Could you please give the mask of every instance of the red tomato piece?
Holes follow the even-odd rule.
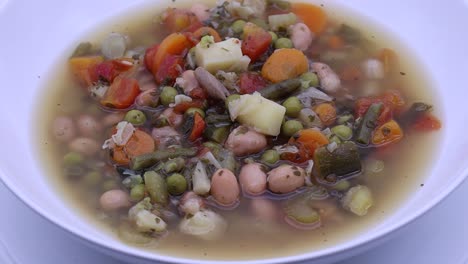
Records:
[[[241,48],[243,54],[249,56],[252,62],[256,61],[259,57],[267,51],[272,41],[272,38],[269,32],[258,26],[250,22],[245,25],[243,29],[242,44]]]
[[[167,55],[160,64],[155,76],[156,82],[160,84],[161,83],[165,82],[169,85],[172,85],[176,78],[182,73],[184,64],[184,60],[182,56],[176,55]]]
[[[440,120],[431,114],[427,113],[423,115],[411,126],[416,130],[425,132],[429,131],[438,130],[441,128],[441,124]]]
[[[267,81],[262,77],[258,74],[251,72],[245,72],[240,75],[239,83],[240,93],[241,94],[250,94],[256,91],[263,89],[267,85]]]
[[[189,96],[194,99],[206,99],[208,95],[207,94],[205,90],[199,87],[198,87],[191,90]]]
[[[377,97],[366,97],[360,98],[356,101],[355,108],[355,114],[356,118],[364,116],[370,106],[374,103],[378,103],[380,102],[384,104],[378,119],[378,125],[381,125],[388,121],[392,118],[394,114],[398,114],[401,110],[405,104],[405,102],[399,92],[395,90],[391,90],[386,92],[382,95]]]
[[[163,23],[165,27],[172,33],[185,31],[192,32],[203,26],[203,25],[193,13],[188,10],[184,9],[176,8],[168,8],[163,15]]]
[[[199,113],[197,112],[195,112],[194,119],[194,124],[191,133],[189,137],[189,140],[193,142],[194,141],[201,137],[206,127],[206,123]]]
[[[184,114],[187,109],[192,108],[198,108],[203,109],[205,105],[205,101],[203,100],[197,99],[199,100],[195,99],[189,102],[182,102],[174,106],[174,112],[178,114]]]
[[[154,59],[159,47],[159,44],[155,44],[147,49],[145,53],[144,59],[144,63],[147,69],[152,72],[153,62],[154,64]]]
[[[120,74],[123,72],[127,71],[133,67],[134,65],[132,60],[122,59],[114,59],[116,60],[111,60],[103,62],[96,66],[95,71],[96,75],[100,78],[102,78],[111,83],[112,83],[115,78]]]
[[[119,77],[116,77],[101,101],[102,105],[107,107],[119,109],[124,109],[130,107],[140,92],[138,82],[136,79],[117,76]]]

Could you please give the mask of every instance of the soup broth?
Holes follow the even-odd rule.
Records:
[[[240,125],[266,138],[267,146],[251,153],[235,155],[234,175],[240,192],[235,202],[227,205],[220,201],[225,197],[214,194],[213,185],[216,169],[209,162],[205,164],[211,183],[211,191],[200,196],[207,210],[222,217],[226,227],[221,236],[209,240],[179,230],[182,219],[190,219],[189,213],[180,208],[181,194],[167,195],[168,203],[158,201],[150,192],[145,171],[156,171],[169,186],[169,174],[164,171],[167,159],[133,170],[134,160],[129,165],[115,157],[119,147],[100,149],[105,141],[116,135],[116,125],[130,109],[140,109],[147,119],[143,125],[132,124],[136,128],[155,138],[154,127],[175,127],[185,148],[196,147],[198,153],[184,158],[182,168],[175,170],[184,177],[188,187],[182,193],[192,190],[195,166],[208,149],[224,168],[228,167],[210,145],[202,145],[213,136],[204,134],[194,141],[187,139],[195,129],[191,126],[187,135],[184,124],[194,121],[199,114],[181,114],[184,123],[178,127],[167,120],[161,125],[161,112],[172,107],[160,103],[151,106],[134,103],[122,110],[95,98],[103,95],[90,95],[90,86],[84,86],[61,62],[51,76],[40,105],[38,123],[40,156],[53,183],[62,197],[75,209],[90,220],[128,244],[169,255],[197,259],[243,260],[278,257],[320,250],[335,245],[376,226],[398,208],[409,196],[423,186],[425,174],[437,149],[438,133],[428,131],[438,129],[435,117],[439,111],[430,82],[409,52],[390,34],[348,10],[327,4],[318,3],[315,7],[326,13],[326,25],[318,32],[312,32],[314,39],[302,52],[310,64],[320,62],[329,66],[341,80],[339,90],[331,92],[324,88],[324,77],[316,73],[320,83],[317,88],[334,98],[331,102],[314,99],[309,107],[301,99],[301,109],[310,108],[319,114],[318,105],[327,104],[334,106],[338,116],[329,123],[318,115],[322,124],[318,130],[328,141],[320,147],[332,153],[350,141],[359,152],[360,168],[341,174],[322,175],[318,168],[317,148],[303,160],[294,152],[282,151],[279,162],[269,163],[264,153],[276,146],[289,146],[300,141],[302,131],[318,126],[309,124],[296,115],[286,115],[279,135],[269,135],[254,125],[245,124],[230,115],[228,132],[216,147],[229,148],[227,135]],[[139,83],[139,91],[149,85],[160,94],[166,85],[174,86],[174,80],[153,81],[153,74],[144,63],[145,50],[163,41],[169,34],[170,22],[160,17],[169,5],[180,10],[188,9],[192,4],[168,1],[164,5],[133,11],[96,28],[96,31],[80,38],[91,43],[91,49],[72,57],[100,55],[102,42],[113,32],[127,38],[125,55],[138,72],[132,75]],[[392,119],[401,126],[403,137],[380,145],[376,143],[364,144],[357,142],[361,128],[358,122],[366,117],[368,109],[358,118],[359,99],[379,98],[389,91],[396,91],[404,101],[404,105],[393,107],[391,116],[372,128],[372,141],[376,136],[376,131]],[[166,231],[140,230],[128,210],[149,196],[154,208],[145,210],[167,223]],[[268,183],[261,194],[252,194],[245,190],[245,185],[239,186],[241,168],[252,161],[268,171]],[[301,168],[301,177],[308,178],[296,188],[281,194],[272,187],[272,170],[282,165]],[[135,198],[120,207],[103,209],[102,194],[111,190],[120,190],[130,194],[135,185],[130,180],[131,175],[139,175],[147,182],[142,184],[143,196]],[[272,38],[267,48],[254,62],[250,62],[249,70],[262,78],[265,86],[276,83],[263,73],[264,62],[271,57],[275,48],[288,48]],[[353,209],[343,201],[351,196],[350,188],[363,186],[372,193],[372,207]],[[203,106],[205,119],[210,115],[229,116],[232,103],[227,105],[204,88],[209,98]],[[286,14],[295,11],[288,4],[267,7],[264,18],[242,18],[237,14],[226,20],[229,25],[240,19],[253,21],[260,25],[265,23],[267,15]],[[302,222],[291,204],[311,193],[306,203],[321,220]],[[74,123],[75,134],[69,139],[64,139],[53,130],[57,117],[66,117]],[[414,102],[421,102],[435,106],[436,113],[424,113],[417,119],[408,117]],[[278,105],[284,105],[287,98],[307,92],[306,84],[293,92],[270,100]],[[188,48],[178,55],[184,59],[183,66],[176,69],[177,77],[185,70],[191,69],[186,57],[191,55]],[[286,134],[284,125],[291,120],[299,120],[303,128]],[[335,127],[341,124],[351,129],[353,136],[349,138],[339,137]],[[243,35],[216,28],[223,40],[227,36],[244,40]],[[279,38],[293,39],[291,30],[273,30]],[[111,81],[100,76],[92,85],[110,86],[118,77]],[[155,151],[164,152],[166,148],[160,138]],[[287,79],[302,79],[301,87],[306,77],[301,73]],[[308,160],[314,160],[314,171],[309,175]],[[86,148],[94,148],[94,141],[99,149],[88,155]],[[73,147],[71,142],[78,138],[82,140]],[[291,26],[304,20],[297,14],[297,20]],[[384,76],[380,76],[379,67],[384,67]],[[229,94],[237,94],[236,89],[228,89]],[[391,127],[382,129],[385,137]],[[293,42],[291,48],[296,49],[299,44]],[[318,73],[311,67],[306,72]],[[177,94],[183,94],[184,89],[177,89]],[[211,9],[215,3],[205,2]],[[236,70],[236,75],[240,75],[244,70]],[[430,119],[435,123],[420,123]],[[92,138],[90,143],[82,138]],[[369,104],[378,104],[380,99]],[[186,93],[195,100],[196,96]],[[225,84],[225,80],[216,75]]]

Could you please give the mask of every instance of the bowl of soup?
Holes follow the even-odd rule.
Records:
[[[467,163],[464,159],[468,142],[465,132],[463,75],[468,69],[462,53],[468,39],[459,33],[466,22],[466,5],[461,1],[436,7],[416,0],[405,5],[356,1],[310,1],[260,0],[191,2],[192,1],[126,1],[74,2],[42,1],[22,5],[21,1],[0,4],[0,30],[5,37],[0,55],[3,89],[0,173],[2,181],[22,200],[38,213],[93,247],[124,260],[144,263],[154,261],[192,263],[211,261],[220,262],[279,263],[309,260],[324,263],[335,261],[370,248],[421,215],[443,199],[466,177]]]

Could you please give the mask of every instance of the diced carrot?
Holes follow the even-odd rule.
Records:
[[[174,112],[178,114],[184,114],[187,109],[192,108],[204,108],[205,104],[205,100],[195,99],[194,100],[185,102],[182,102],[174,106]]]
[[[334,105],[330,103],[321,103],[314,108],[315,113],[316,112],[320,119],[322,123],[326,126],[332,125],[335,122],[336,118],[336,109]]]
[[[148,48],[147,49],[145,53],[144,59],[144,63],[147,69],[152,72],[152,69],[154,61],[155,56],[159,47],[159,44],[156,44]]]
[[[203,132],[204,131],[206,127],[206,123],[200,113],[196,112],[195,111],[194,120],[194,124],[190,135],[189,138],[190,141],[195,141],[202,136]]]
[[[131,159],[136,156],[144,154],[153,152],[155,149],[155,143],[153,139],[149,134],[145,132],[140,130],[136,130],[127,143],[123,146],[119,146],[114,148],[111,154],[111,156],[114,162],[120,165],[128,165]]]
[[[189,41],[186,35],[181,33],[173,33],[166,37],[160,44],[157,50],[154,55],[153,62],[151,69],[153,74],[156,76],[160,66],[166,56],[171,55],[181,55],[193,46],[193,43]]]
[[[412,126],[415,130],[420,131],[427,132],[425,131],[439,130],[441,127],[441,123],[439,119],[433,115],[429,113],[422,115]]]
[[[134,101],[140,92],[138,81],[135,79],[118,76],[111,85],[102,99],[101,102],[102,105],[107,107],[119,109],[124,109],[130,107],[134,102]]]
[[[193,37],[194,37],[198,40],[199,40],[204,36],[208,35],[213,37],[215,42],[219,42],[222,40],[220,36],[216,30],[211,27],[202,27],[193,32]]]
[[[328,40],[328,46],[332,49],[340,49],[344,47],[345,43],[343,39],[340,36],[336,35],[332,35]]]
[[[347,65],[349,66],[345,66],[341,72],[340,76],[343,81],[357,81],[361,79],[362,77],[362,73],[358,66],[352,65]]]
[[[297,77],[302,74],[308,71],[309,67],[308,59],[307,58],[302,51],[295,49],[279,49],[272,54],[267,60],[263,66],[261,71],[262,77],[270,81],[275,83],[283,81],[288,79]]]
[[[372,139],[372,144],[379,146],[387,145],[393,143],[395,143],[399,141],[403,138],[403,131],[397,122],[393,120],[391,120],[378,127],[374,132]]]
[[[378,59],[383,62],[385,74],[386,73],[389,73],[396,69],[398,66],[398,57],[396,53],[391,49],[387,48],[383,48],[379,53],[378,55]]]
[[[288,143],[297,147],[299,151],[296,153],[282,153],[281,158],[297,163],[301,163],[313,158],[314,153],[317,148],[324,145],[328,144],[329,142],[328,138],[318,130],[312,129],[305,129],[298,132],[297,138],[292,138]]]
[[[82,57],[76,57],[70,58],[69,63],[70,69],[72,73],[82,86],[88,87],[94,84],[99,79],[95,72],[95,67],[104,61],[104,58],[101,56],[84,56]]]
[[[316,34],[320,34],[325,28],[327,21],[327,16],[324,10],[320,7],[312,4],[304,3],[292,3],[291,8],[291,12],[295,14],[308,26],[310,30]]]

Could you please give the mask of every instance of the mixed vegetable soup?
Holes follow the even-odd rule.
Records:
[[[201,259],[247,259],[275,257],[314,251],[333,246],[376,226],[424,184],[424,176],[436,154],[439,131],[443,125],[430,82],[410,54],[388,34],[353,13],[328,4],[292,2],[280,0],[229,0],[229,1],[186,3],[168,1],[160,5],[123,16],[87,35],[55,70],[41,102],[38,139],[41,158],[64,200],[69,200],[72,207],[127,244],[169,255]]]

